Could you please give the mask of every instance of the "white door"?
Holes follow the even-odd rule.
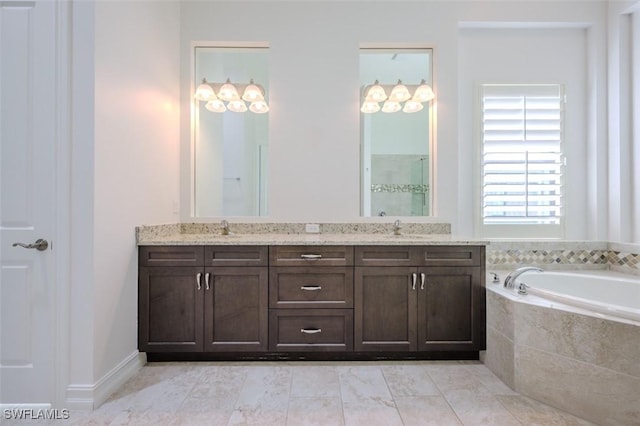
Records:
[[[56,2],[51,0],[31,1],[0,1],[0,310],[0,405],[46,408],[53,402],[55,319],[54,315],[55,287],[54,253],[51,239],[54,234],[55,212],[56,106]],[[50,246],[44,250],[14,246],[14,243],[32,244],[39,239],[47,240]]]

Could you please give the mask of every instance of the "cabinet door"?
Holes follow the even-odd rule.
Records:
[[[217,267],[205,269],[204,288],[205,288],[204,319],[204,352],[217,352],[224,351],[243,352],[266,351],[268,346],[268,267]]]
[[[417,349],[416,313],[417,309],[417,290],[413,286],[413,279],[416,269],[407,267],[355,267],[354,308],[354,351],[413,351]]]
[[[455,351],[484,349],[484,333],[483,329],[484,319],[484,287],[481,275],[481,268],[473,267],[433,267],[419,269],[418,314],[418,338],[420,351]],[[424,274],[424,285],[422,285],[422,274]]]
[[[203,347],[203,325],[202,320],[204,287],[202,281],[197,281],[203,279],[203,268],[193,267],[142,267],[139,271],[138,320],[138,347],[141,352],[192,352],[201,351]]]

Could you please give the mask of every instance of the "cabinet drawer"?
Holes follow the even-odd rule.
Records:
[[[206,266],[268,266],[268,246],[231,246],[225,245],[223,246],[206,246],[204,257]]]
[[[270,266],[307,266],[311,265],[326,266],[346,266],[353,265],[353,247],[341,246],[270,246]]]
[[[353,308],[353,268],[349,267],[275,267],[270,269],[270,294],[269,301],[271,308]]]
[[[484,246],[427,246],[418,248],[419,264],[421,266],[480,266],[484,259]]]
[[[409,246],[359,246],[355,248],[355,262],[356,266],[415,266],[417,259],[415,247]]]
[[[283,309],[270,310],[269,329],[269,350],[277,351],[353,351],[353,309],[307,309],[303,310]]]
[[[204,246],[141,246],[139,249],[139,266],[204,266]]]

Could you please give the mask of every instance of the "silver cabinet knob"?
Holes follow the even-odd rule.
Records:
[[[19,242],[16,242],[11,245],[14,247],[19,246],[28,249],[36,249],[39,251],[45,251],[49,247],[49,243],[46,240],[42,239],[38,239],[33,243],[27,244]]]

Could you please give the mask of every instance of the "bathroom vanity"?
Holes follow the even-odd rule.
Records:
[[[187,359],[381,359],[404,358],[442,359],[477,359],[479,351],[485,349],[485,248],[483,243],[451,240],[450,236],[332,235],[237,235],[227,236],[194,234],[171,238],[148,238],[139,242],[138,348],[152,360]]]

